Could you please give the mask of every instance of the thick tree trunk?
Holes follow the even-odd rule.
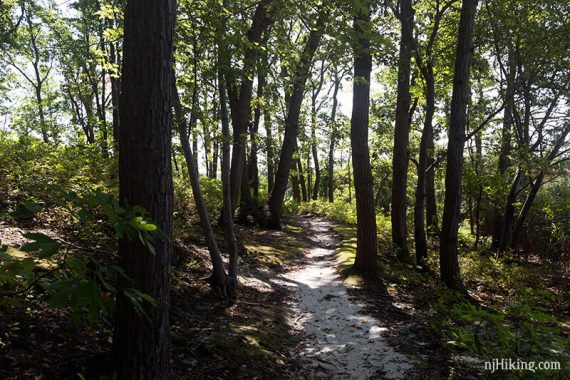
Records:
[[[210,284],[215,291],[222,295],[227,296],[225,288],[227,280],[223,262],[215,237],[208,214],[207,208],[200,187],[199,176],[191,147],[189,141],[188,130],[178,92],[174,78],[172,86],[173,101],[178,129],[185,160],[193,194],[201,225],[207,244],[213,268],[211,276],[209,280]],[[196,117],[195,112],[190,116],[190,120]],[[172,74],[175,79],[174,70]]]
[[[460,19],[456,55],[448,137],[449,141],[448,146],[445,185],[445,196],[440,247],[440,271],[443,282],[450,288],[465,291],[464,286],[461,279],[457,255],[457,242],[461,211],[461,198],[463,155],[465,138],[466,110],[470,95],[469,77],[473,50],[473,37],[474,23],[478,0],[463,0]]]
[[[294,153],[296,146],[299,119],[301,107],[304,96],[305,84],[310,72],[311,63],[315,53],[320,43],[324,27],[330,14],[327,6],[326,7],[320,11],[314,27],[312,28],[308,39],[296,68],[293,81],[293,90],[290,99],[285,122],[285,132],[274,186],[268,203],[270,211],[269,227],[277,229],[280,229],[281,221],[282,207]]]
[[[138,0],[128,1],[125,14],[124,56],[122,78],[120,149],[119,155],[120,203],[123,207],[143,206],[148,215],[167,237],[153,241],[156,254],[149,253],[139,241],[123,237],[119,243],[119,255],[122,268],[128,278],[120,276],[119,289],[134,288],[155,298],[156,306],[145,305],[146,316],[136,312],[130,300],[120,292],[117,298],[113,351],[121,379],[151,380],[168,378],[170,374],[169,345],[169,309],[170,267],[172,248],[173,200],[170,129],[172,41],[177,1]]]
[[[377,272],[377,232],[374,203],[373,182],[371,170],[368,143],[370,92],[370,76],[372,65],[372,60],[369,37],[371,33],[370,10],[370,2],[365,0],[360,2],[353,8],[354,16],[354,22],[353,26],[355,35],[354,48],[353,108],[351,122],[351,140],[357,215],[357,248],[354,269],[365,275],[372,276]]]
[[[400,5],[401,32],[398,73],[397,97],[392,168],[393,177],[392,186],[392,205],[391,209],[392,239],[397,250],[398,258],[406,263],[411,261],[407,245],[407,181],[408,161],[409,123],[410,95],[409,91],[410,83],[410,71],[412,52],[412,47],[410,43],[411,36],[405,35],[410,32],[409,25],[413,25],[413,12],[411,0],[401,0]]]

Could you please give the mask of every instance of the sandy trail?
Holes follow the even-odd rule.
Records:
[[[337,275],[334,251],[337,242],[331,228],[331,223],[323,219],[311,218],[302,221],[309,237],[315,244],[306,255],[309,263],[303,268],[294,270],[283,275],[280,282],[284,285],[296,288],[297,302],[292,311],[291,322],[292,328],[302,332],[303,347],[300,353],[301,361],[306,377],[311,378],[358,379],[379,378],[406,379],[406,374],[412,367],[410,360],[390,347],[383,336],[386,329],[379,326],[381,321],[363,313],[362,304],[355,303],[350,299],[346,289]]]

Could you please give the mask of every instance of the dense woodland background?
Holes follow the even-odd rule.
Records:
[[[0,2],[0,219],[0,378],[168,378],[210,378],[293,377],[298,369],[284,315],[287,295],[280,291],[259,295],[247,279],[257,270],[273,276],[294,265],[303,265],[302,250],[310,246],[301,221],[318,215],[336,221],[338,269],[372,311],[389,320],[404,353],[419,357],[417,378],[458,378],[492,376],[464,357],[560,361],[562,371],[531,374],[539,378],[566,378],[570,351],[570,107],[570,5],[569,1],[483,0],[317,1],[147,0],[5,0]],[[529,372],[510,372],[507,376],[528,378]]]

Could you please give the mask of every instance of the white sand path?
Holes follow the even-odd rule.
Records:
[[[283,275],[279,281],[284,285],[297,288],[297,302],[292,311],[291,322],[292,328],[302,332],[303,347],[301,353],[301,362],[306,373],[300,374],[302,378],[335,379],[361,379],[378,378],[401,379],[409,378],[412,364],[410,359],[391,348],[384,337],[386,328],[380,327],[380,321],[364,313],[362,305],[351,301],[346,288],[337,274],[334,253],[336,241],[329,222],[322,219],[310,218],[303,221],[308,235],[315,243],[306,256],[309,264],[300,269],[294,270]]]

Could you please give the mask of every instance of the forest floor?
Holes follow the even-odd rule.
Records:
[[[237,302],[224,299],[212,293],[205,279],[210,273],[209,255],[198,226],[190,225],[178,232],[174,250],[171,297],[171,355],[175,379],[328,379],[439,378],[441,369],[446,367],[447,354],[439,350],[437,339],[410,311],[414,306],[399,294],[389,291],[381,281],[371,284],[356,281],[346,274],[347,260],[345,253],[353,248],[354,227],[338,225],[325,219],[305,215],[286,218],[281,231],[270,231],[251,227],[235,226],[244,251],[240,258],[240,273]],[[40,289],[34,289],[26,296],[1,306],[0,334],[3,346],[0,352],[0,379],[77,379],[77,373],[88,379],[100,379],[113,373],[110,353],[112,338],[111,329],[74,324],[68,310],[44,308]],[[55,238],[80,243],[74,236],[39,222],[15,226],[0,225],[0,239],[14,245],[23,244],[22,233],[42,230]],[[221,232],[217,230],[219,242],[224,241]]]

